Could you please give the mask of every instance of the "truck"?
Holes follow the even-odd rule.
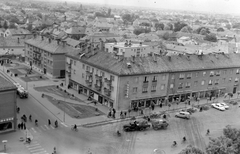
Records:
[[[17,90],[17,96],[18,94],[20,98],[28,98],[28,93],[24,88],[20,87],[18,87]]]
[[[166,129],[169,125],[170,124],[166,121],[168,120],[160,119],[151,119],[152,128],[155,130]]]

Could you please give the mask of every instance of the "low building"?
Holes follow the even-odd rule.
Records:
[[[42,36],[33,36],[35,37],[26,41],[25,42],[25,60],[28,65],[35,67],[40,71],[45,74],[49,75],[50,77],[57,78],[61,78],[65,77],[65,55],[66,53],[74,51],[74,49],[73,48],[66,45],[66,41],[54,40]]]
[[[127,42],[123,42],[107,43],[105,45],[105,51],[111,53],[113,53],[119,56],[129,57],[134,56],[147,56],[147,55],[152,53],[154,51],[150,50],[152,49],[150,46],[142,44],[141,42],[137,44],[130,43],[132,42],[130,41],[125,41]]]
[[[0,77],[0,100],[1,98],[0,105],[0,134],[12,131],[15,131],[17,127],[17,112],[16,114],[17,106],[17,101],[16,90],[17,90],[16,86],[12,83],[8,81],[1,76]]]
[[[25,47],[24,43],[25,39],[21,37],[15,38],[17,37],[0,37],[0,55],[21,55],[23,56],[25,51]]]

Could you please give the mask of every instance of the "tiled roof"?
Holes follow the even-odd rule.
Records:
[[[74,47],[80,44],[81,41],[76,40],[71,38],[69,38],[65,39],[66,43],[69,44],[69,45]]]
[[[58,44],[56,40],[51,40],[51,43],[49,43],[49,39],[45,37],[44,36],[44,41],[39,35],[38,37],[30,39],[24,42],[26,43],[34,46],[52,53],[65,53],[72,52],[74,49],[70,47],[66,46],[68,45],[63,46],[61,42]]]
[[[85,34],[86,28],[82,27],[72,27],[68,29],[65,31],[67,34]]]
[[[19,37],[19,42],[18,44],[18,39],[17,37],[13,37],[9,36],[11,37],[0,37],[0,48],[5,47],[24,47],[24,43],[26,39],[25,39],[21,37]]]
[[[14,89],[16,89],[16,87],[12,82],[8,81],[1,76],[0,77],[0,91]]]
[[[117,75],[129,75],[146,74],[150,74],[168,72],[190,71],[199,70],[225,68],[240,67],[240,54],[228,54],[228,55],[220,53],[219,54],[199,55],[174,55],[169,58],[171,56],[159,56],[135,57],[135,59],[130,58],[126,58],[118,59],[113,56],[109,53],[100,51],[90,57],[82,56],[80,60],[88,64],[109,72],[113,73]],[[70,53],[70,57],[76,58],[76,54]],[[131,67],[128,67],[127,63],[131,63]]]

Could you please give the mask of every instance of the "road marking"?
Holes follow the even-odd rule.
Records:
[[[60,123],[66,127],[69,127],[64,123]]]
[[[53,129],[54,129],[56,128],[51,125],[49,126]]]
[[[31,153],[34,154],[50,154],[46,152],[48,151],[41,151],[43,152]]]
[[[45,127],[41,126],[41,128],[45,131],[46,130]]]
[[[42,148],[40,149],[30,150],[30,152],[33,152],[45,150]]]
[[[35,129],[33,128],[31,128],[34,133],[37,133]]]
[[[44,125],[46,129],[50,130],[48,129],[51,129],[46,125]]]
[[[41,145],[40,145],[33,147],[27,149],[31,150],[39,148],[42,148]]]
[[[25,146],[28,148],[29,147],[39,146],[41,144],[36,143],[34,144],[29,145]]]

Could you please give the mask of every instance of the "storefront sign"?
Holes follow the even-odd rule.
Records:
[[[0,119],[0,122],[4,122],[11,121],[14,119],[13,117],[11,118]]]

